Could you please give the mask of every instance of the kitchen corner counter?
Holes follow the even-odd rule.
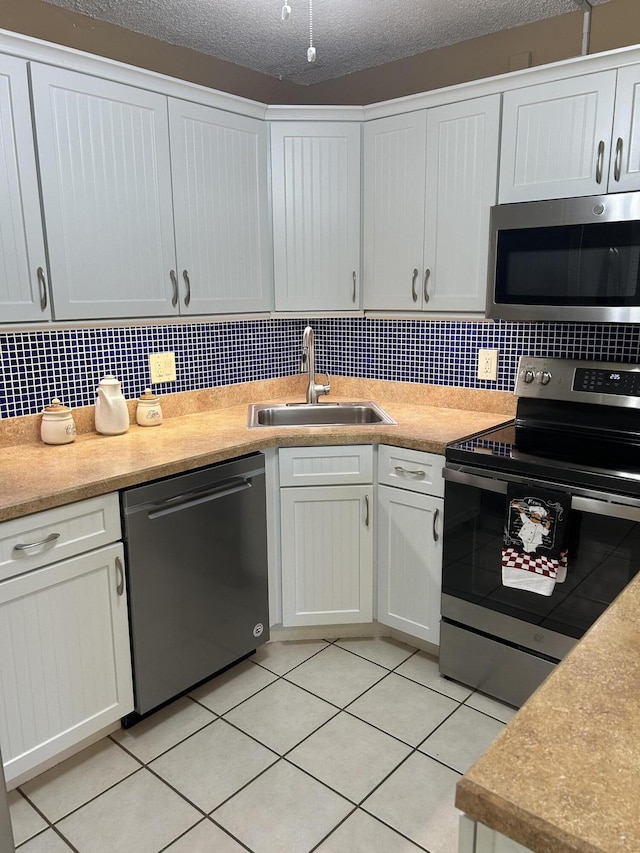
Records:
[[[337,379],[328,401],[375,399],[397,422],[396,426],[369,425],[365,426],[294,428],[247,428],[248,402],[271,403],[301,401],[299,376],[290,378],[295,393],[285,393],[278,383],[250,383],[243,389],[238,385],[221,400],[213,399],[213,408],[205,408],[212,401],[197,392],[179,402],[163,398],[164,422],[156,427],[137,427],[134,420],[127,433],[117,436],[102,436],[87,428],[90,411],[78,412],[77,422],[83,427],[72,445],[45,445],[38,441],[39,416],[32,416],[25,425],[28,435],[19,443],[0,445],[0,521],[6,520],[94,496],[276,446],[384,443],[442,454],[446,444],[511,420],[515,406],[510,395],[493,392],[479,392],[395,383]],[[196,401],[202,410],[192,414],[181,413]],[[495,399],[497,412],[486,410]],[[8,423],[0,421],[0,431]]]
[[[640,573],[627,587],[521,709],[499,737],[457,785],[456,806],[473,819],[539,853],[639,853],[640,844]]]

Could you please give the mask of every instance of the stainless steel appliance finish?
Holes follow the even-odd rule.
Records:
[[[637,411],[640,406],[640,367],[631,365],[522,357],[516,387],[519,396],[516,421],[447,448],[445,471],[445,512],[440,672],[519,707],[640,569],[640,436]],[[501,555],[508,483],[516,482],[526,487],[567,492],[571,497],[568,536],[569,567],[566,582],[557,584],[550,597],[501,585]]]
[[[0,849],[1,853],[14,853],[15,849],[14,840],[6,792],[6,786],[2,762],[2,757],[0,753]]]
[[[640,192],[497,205],[491,209],[487,301],[487,316],[496,319],[534,321],[640,322]]]
[[[251,653],[268,638],[268,586],[264,457],[255,454],[123,491],[122,502],[127,569],[136,713],[123,720],[127,724]]]

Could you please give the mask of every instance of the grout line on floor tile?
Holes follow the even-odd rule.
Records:
[[[123,744],[118,741],[113,739],[112,735],[107,735],[111,740],[124,751],[133,758],[140,763],[142,767],[148,767],[151,762],[171,751],[174,748],[182,744],[211,725],[218,720],[223,718],[219,715],[215,715],[215,718],[209,721],[196,730],[190,733],[166,749],[149,759],[149,762],[145,762],[138,756],[133,753]],[[194,700],[194,704],[199,704]]]
[[[326,640],[321,640],[326,643],[327,641],[328,645],[309,655],[310,656],[292,667],[284,673],[277,673],[270,669],[265,665],[257,661],[252,661],[255,665],[260,667],[268,672],[272,675],[274,675],[280,678],[301,666],[328,649],[334,643]]]
[[[224,827],[212,820],[210,816],[207,815],[200,821],[193,826],[189,828],[172,840],[166,845],[160,849],[157,853],[163,853],[179,840],[183,838],[196,828],[206,822],[213,824],[217,828],[221,830],[234,841],[249,853],[253,853],[252,850]]]
[[[309,853],[312,853],[320,847],[332,834],[354,814],[359,810],[357,806],[351,811],[341,820],[326,833],[314,847],[312,847]]]
[[[21,788],[16,789],[30,805],[47,823],[49,827],[56,829],[57,824],[88,804],[115,787],[126,779],[130,778],[139,772],[145,769],[144,765],[136,759],[140,765],[137,769],[127,774],[120,779],[97,794],[84,802],[79,806],[66,813],[60,817],[54,822],[49,819]],[[53,769],[60,766],[56,764]]]

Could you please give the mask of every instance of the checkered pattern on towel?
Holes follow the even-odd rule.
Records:
[[[504,547],[502,551],[502,567],[507,568],[520,569],[536,573],[543,576],[551,578],[555,580],[558,574],[558,570],[562,568],[566,569],[568,560],[568,553],[566,549],[561,552],[559,560],[540,555],[534,556],[530,554],[525,554],[513,548],[508,547]]]

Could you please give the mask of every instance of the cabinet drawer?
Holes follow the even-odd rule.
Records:
[[[363,484],[373,483],[373,448],[369,445],[344,446],[316,447],[284,448],[279,450],[280,486]]]
[[[444,481],[442,473],[445,459],[442,455],[384,445],[380,445],[378,453],[378,483],[385,484],[439,497],[444,495]]]
[[[118,493],[113,493],[0,523],[0,581],[113,542],[121,538]]]

